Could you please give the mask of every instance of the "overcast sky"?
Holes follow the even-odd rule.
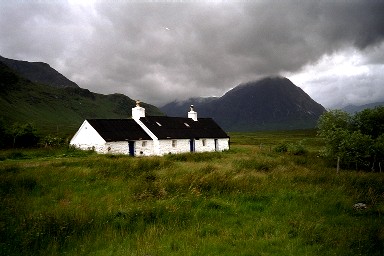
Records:
[[[363,104],[384,100],[384,0],[330,0],[272,1],[268,0],[252,1],[145,1],[101,0],[95,1],[33,0],[0,0],[0,56],[21,60],[46,62],[81,87],[104,94],[119,93],[159,106],[174,100],[200,96],[219,96],[241,83],[272,75],[284,75],[311,96],[315,100],[327,108],[349,104]]]

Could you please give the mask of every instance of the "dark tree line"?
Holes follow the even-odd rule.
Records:
[[[49,134],[44,136],[39,135],[36,128],[30,123],[15,123],[9,126],[0,118],[0,148],[27,148],[40,146],[43,147],[55,147],[62,146],[67,144],[67,140],[65,138]]]
[[[18,148],[33,147],[38,145],[40,138],[36,130],[32,124],[28,123],[23,124],[17,123],[12,124],[8,127],[4,121],[0,119],[0,148]]]
[[[349,114],[340,110],[333,110],[325,113],[320,117],[318,125],[319,131],[319,135],[325,139],[326,143],[324,154],[327,158],[334,159],[339,158],[342,165],[347,168],[352,169],[359,169],[380,171],[383,166],[384,154],[384,105],[373,109],[367,109],[354,115]]]

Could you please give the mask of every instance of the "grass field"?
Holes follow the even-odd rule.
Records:
[[[384,175],[380,173],[371,173],[343,170],[337,175],[334,166],[318,156],[323,142],[316,137],[314,131],[231,133],[231,148],[228,152],[173,155],[162,157],[133,158],[126,156],[98,155],[94,153],[67,149],[41,149],[17,151],[0,151],[0,255],[219,255],[384,255]],[[367,204],[367,209],[355,210],[353,205],[360,202]]]

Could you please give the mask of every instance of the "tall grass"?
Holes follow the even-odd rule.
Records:
[[[309,134],[295,137],[299,132],[291,134],[270,134],[270,146],[259,146],[260,135],[265,144],[268,133],[242,134],[231,135],[231,150],[221,153],[185,154],[160,157],[134,158],[126,156],[98,155],[91,152],[67,152],[63,149],[55,151],[36,151],[0,152],[2,159],[0,163],[0,255],[86,255],[245,255],[384,255],[384,249],[384,179],[382,173],[368,173],[352,171],[338,173],[318,156],[317,138]],[[273,149],[282,143],[303,146],[305,154],[295,154],[291,151],[278,152]],[[368,209],[356,210],[352,206],[358,202],[366,203]]]

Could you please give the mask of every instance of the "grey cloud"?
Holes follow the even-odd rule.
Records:
[[[2,54],[6,53],[9,55],[16,56],[20,58],[30,58],[34,60],[44,59],[53,60],[61,55],[66,49],[65,37],[69,37],[71,35],[67,29],[71,24],[70,16],[66,15],[70,7],[63,2],[58,2],[54,4],[40,3],[32,1],[0,1],[1,10],[0,21],[1,27],[0,31],[1,39],[1,50]]]
[[[375,48],[384,41],[384,1],[306,1],[208,2],[154,3],[96,1],[91,6],[74,6],[65,2],[57,1],[52,4],[21,3],[17,4],[0,1],[2,9],[0,17],[0,54],[7,57],[40,59],[60,68],[60,71],[83,87],[103,93],[120,92],[134,98],[140,98],[147,102],[160,105],[172,100],[198,96],[220,95],[237,84],[269,75],[298,72],[307,65],[314,63],[326,54],[331,54],[347,47],[355,47],[365,54],[367,64],[375,62],[383,66],[384,58],[382,54],[374,54]],[[356,89],[356,95],[363,92]]]
[[[344,107],[350,104],[361,105],[369,103],[382,101],[384,98],[384,93],[382,89],[383,87],[382,83],[384,76],[380,75],[381,82],[373,81],[370,77],[363,76],[351,78],[352,77],[345,77],[340,81],[336,79],[323,78],[315,82],[318,85],[313,87],[312,91],[314,99],[319,101],[326,107]]]

